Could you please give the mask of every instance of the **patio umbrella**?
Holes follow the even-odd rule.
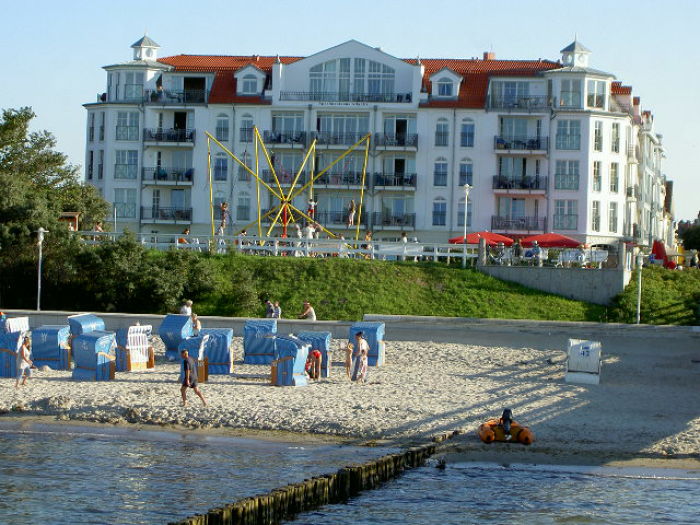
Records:
[[[536,241],[540,247],[547,248],[553,247],[570,248],[574,248],[579,246],[581,242],[567,236],[556,233],[545,233],[526,237],[521,240],[521,245],[524,247],[528,247],[532,246],[533,242]]]
[[[515,242],[511,238],[491,232],[485,231],[473,232],[468,234],[466,238],[466,244],[479,244],[479,239],[484,238],[488,246],[493,246],[500,242],[507,246],[511,246]],[[464,244],[465,239],[464,236],[459,236],[448,240],[449,244]]]

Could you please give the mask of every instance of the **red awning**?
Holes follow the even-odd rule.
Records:
[[[482,231],[480,232],[473,232],[468,234],[466,240],[466,244],[478,244],[481,238],[485,239],[487,245],[492,246],[502,242],[506,246],[511,246],[514,241],[510,238],[499,234],[486,231]],[[448,239],[450,244],[464,244],[465,240],[464,236]]]
[[[521,240],[521,245],[524,247],[528,247],[532,246],[533,242],[536,241],[540,247],[547,248],[551,247],[574,248],[579,246],[581,242],[567,236],[556,233],[546,233],[527,237],[526,237]]]

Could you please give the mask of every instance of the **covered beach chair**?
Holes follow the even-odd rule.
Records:
[[[6,333],[25,332],[29,331],[29,317],[5,317],[2,322],[2,330]]]
[[[233,372],[233,350],[232,346],[233,334],[233,329],[223,328],[214,328],[210,329],[202,329],[200,333],[209,337],[205,347],[205,354],[208,364],[208,373],[216,375],[226,375]]]
[[[72,338],[97,330],[104,331],[105,329],[105,323],[101,318],[93,314],[88,313],[84,314],[78,314],[67,317]]]
[[[247,320],[244,326],[244,364],[271,364],[276,357],[275,354],[274,337],[277,333],[277,319],[266,319],[262,320]]]
[[[17,354],[22,344],[24,336],[28,333],[25,331],[19,331],[15,332],[0,332],[0,377],[13,378],[17,377]]]
[[[44,325],[37,328],[32,331],[32,360],[36,366],[47,366],[55,370],[70,370],[71,364],[70,333],[70,329],[68,325]]]
[[[271,339],[274,341],[276,358],[271,362],[271,384],[278,386],[306,386],[308,382],[305,370],[305,366],[310,348],[309,344],[295,337],[289,336],[278,336]]]
[[[72,352],[75,365],[72,374],[73,380],[92,381],[105,381],[114,379],[116,369],[114,349],[116,345],[115,333],[99,330],[95,330],[78,336],[73,339]]]
[[[154,353],[152,348],[149,344],[148,338],[152,331],[152,325],[137,325],[124,329],[118,329],[116,333],[116,371],[129,371],[149,369],[155,367]]]
[[[570,383],[593,384],[599,384],[602,365],[602,347],[600,342],[596,341],[573,339],[569,339],[566,365],[565,382]]]
[[[322,356],[321,367],[321,377],[326,378],[330,376],[331,359],[330,350],[332,336],[331,332],[308,331],[306,332],[300,332],[295,334],[296,337],[310,345],[310,350],[316,350],[320,351]]]
[[[385,362],[385,345],[384,341],[385,329],[385,323],[381,322],[358,322],[351,325],[349,332],[349,343],[355,344],[355,335],[359,332],[363,332],[364,337],[367,341],[369,346],[368,359],[368,366],[382,366]]]
[[[181,342],[186,339],[193,336],[193,325],[190,315],[172,314],[167,314],[160,325],[158,333],[166,348],[165,354],[167,359],[173,361],[179,359],[179,355],[178,348]]]
[[[208,335],[199,335],[201,336],[191,337],[182,341],[179,345],[178,354],[184,349],[188,350],[188,355],[196,361],[197,365],[197,382],[203,383],[208,381],[209,371],[209,366],[208,359],[206,355],[206,349],[210,336]],[[184,381],[184,361],[180,357],[181,362],[180,367],[180,382]]]

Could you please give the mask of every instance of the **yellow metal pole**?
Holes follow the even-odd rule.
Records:
[[[311,218],[311,217],[294,206],[290,204],[289,203],[289,207],[290,207],[298,212],[301,216],[305,218],[311,222],[315,222]],[[334,238],[338,236],[337,235],[331,231],[325,228],[324,226],[319,224],[320,228]]]
[[[362,216],[363,202],[364,193],[366,176],[366,171],[368,160],[369,151],[370,145],[370,139],[368,135],[365,146],[365,150],[363,166],[362,177],[362,182],[359,207],[357,211],[357,215],[356,236],[355,240],[358,241],[359,239],[361,220]]]
[[[256,183],[257,205],[258,229],[258,237],[262,237],[261,212],[260,186],[259,180],[259,176],[256,176]],[[255,170],[256,174],[259,174],[259,156],[258,143],[256,139],[255,144]]]
[[[213,250],[214,244],[215,229],[214,222],[213,195],[212,171],[211,158],[211,143],[209,138],[207,142],[208,156],[208,165],[209,185],[210,207],[211,229],[210,250]]]

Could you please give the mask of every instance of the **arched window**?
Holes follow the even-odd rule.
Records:
[[[236,215],[236,219],[239,221],[250,221],[251,209],[250,210],[251,203],[250,195],[246,192],[242,192],[238,194],[237,202]]]
[[[462,227],[464,226],[465,204],[465,200],[463,196],[458,203],[457,218],[457,226]],[[467,216],[467,226],[471,227],[472,223],[472,219],[473,213],[472,214],[473,205],[471,195],[468,201]]]
[[[395,79],[395,70],[384,64],[363,58],[339,58],[313,66],[309,71],[309,89],[312,100],[343,101],[360,101],[364,102],[373,101],[395,101],[394,89]]]
[[[215,159],[214,172],[214,181],[226,181],[228,172],[228,159],[224,153],[218,153]]]
[[[441,77],[437,82],[437,95],[440,97],[452,97],[454,93],[454,85],[451,79],[445,77]]]
[[[433,226],[446,226],[447,207],[447,203],[445,199],[441,197],[437,197],[433,202],[432,221]]]
[[[256,76],[251,74],[243,76],[242,82],[242,86],[241,93],[246,94],[256,94],[258,91],[258,82]]]
[[[470,118],[464,118],[461,124],[461,128],[460,143],[461,147],[474,147],[475,126],[474,121]]]
[[[253,140],[253,128],[254,124],[252,116],[248,114],[244,114],[241,118],[240,139],[241,143],[251,143]]]
[[[444,157],[440,157],[435,161],[434,168],[434,186],[447,186],[448,170],[448,165],[447,161]]]
[[[463,186],[467,184],[473,187],[473,164],[470,158],[464,158],[460,161],[459,170],[459,176],[458,185]]]
[[[216,129],[215,131],[217,140],[222,141],[229,141],[229,119],[227,115],[223,114],[218,114],[216,122]]]
[[[436,126],[435,137],[435,146],[448,146],[449,142],[449,121],[445,118],[440,118],[437,122]]]

